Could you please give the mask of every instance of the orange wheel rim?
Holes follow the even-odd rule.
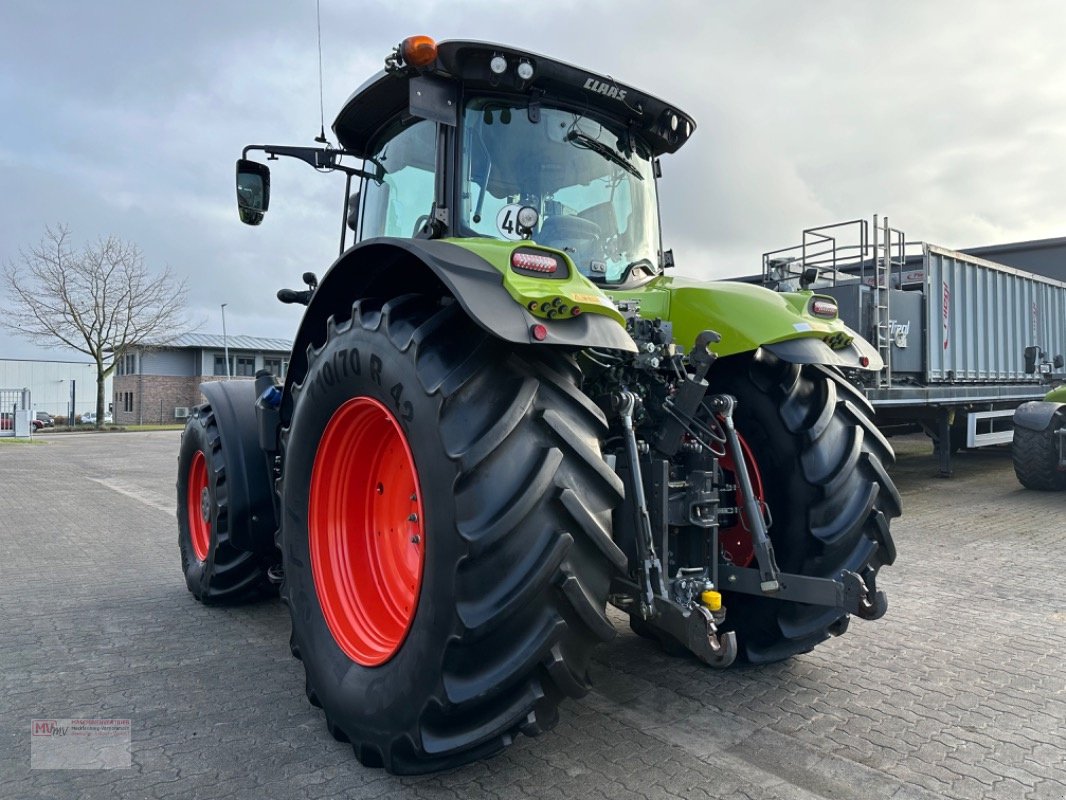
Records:
[[[422,579],[425,548],[425,525],[417,474],[410,446],[397,420],[382,403],[366,396],[347,400],[330,418],[318,447],[312,469],[308,521],[310,558],[317,597],[328,627],[336,643],[350,659],[364,666],[378,666],[391,658],[402,645],[415,616]]]
[[[206,459],[202,451],[197,450],[189,469],[187,489],[187,515],[192,548],[197,559],[204,562],[207,558],[210,545],[210,522],[211,504]]]

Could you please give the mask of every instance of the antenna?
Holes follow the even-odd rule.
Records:
[[[316,0],[316,7],[318,38],[319,81],[320,87],[320,133],[315,139],[316,142],[323,144],[328,144],[324,129],[324,111],[323,86],[322,48],[320,0]]]

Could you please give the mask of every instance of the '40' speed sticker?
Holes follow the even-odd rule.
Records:
[[[496,218],[496,226],[502,236],[506,239],[516,241],[523,238],[518,228],[517,217],[519,210],[523,207],[519,204],[509,204],[500,209]]]

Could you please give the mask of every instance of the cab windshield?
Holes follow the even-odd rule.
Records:
[[[571,110],[542,106],[532,115],[526,104],[492,98],[479,98],[468,103],[464,117],[460,215],[462,226],[472,235],[511,240],[522,239],[515,220],[521,206],[532,206],[540,215],[532,236],[534,242],[565,251],[583,274],[597,281],[619,282],[634,264],[654,273],[659,265],[659,236],[654,177],[650,154],[640,141],[626,135],[623,129]]]

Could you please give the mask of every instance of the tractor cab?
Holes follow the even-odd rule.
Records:
[[[614,80],[536,54],[488,43],[453,41],[436,44],[426,37],[411,37],[386,60],[386,68],[351,96],[337,118],[333,128],[344,151],[365,159],[357,207],[347,211],[359,241],[377,237],[472,238],[530,242],[565,252],[581,274],[598,283],[614,285],[641,282],[660,272],[668,258],[661,245],[657,194],[658,156],[678,149],[693,133],[694,121],[671,105]]]
[[[412,37],[392,53],[385,70],[346,101],[334,127],[342,146],[366,157],[370,175],[362,181],[357,238],[428,236],[528,241],[565,252],[583,275],[599,283],[618,285],[658,273],[663,267],[656,182],[659,156],[680,147],[695,128],[690,118],[661,101],[599,75],[525,51],[477,42],[445,42],[437,46],[425,37]]]
[[[661,257],[654,168],[651,153],[640,140],[627,141],[624,130],[610,122],[563,107],[543,106],[531,121],[527,103],[520,98],[477,96],[465,100],[460,128],[454,133],[460,142],[458,159],[452,177],[455,193],[447,235],[517,241],[525,239],[566,252],[581,273],[596,281],[617,282],[636,270],[650,274],[658,270]],[[380,172],[363,183],[359,239],[381,236],[418,236],[425,230],[433,211],[436,134],[434,123],[420,120],[405,125],[399,120],[381,135],[368,159]]]

